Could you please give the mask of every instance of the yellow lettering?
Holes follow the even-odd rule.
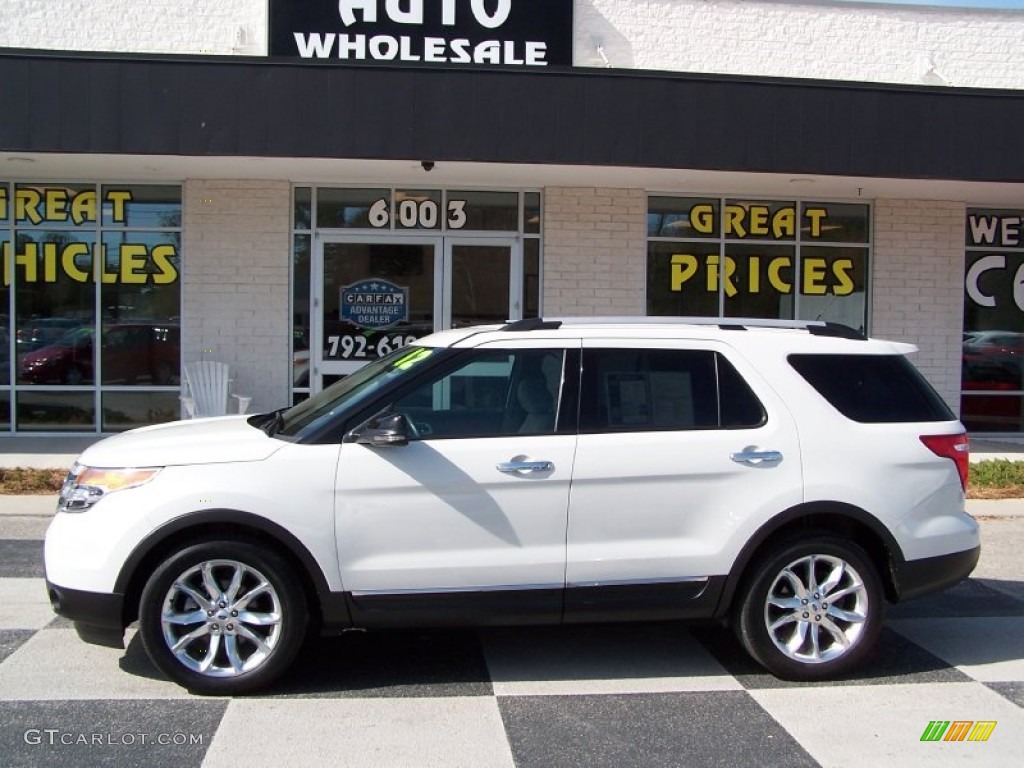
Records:
[[[131,201],[132,197],[130,191],[124,190],[106,190],[106,201],[113,204],[112,218],[114,222],[123,223],[126,221],[126,217],[125,204]]]
[[[95,283],[112,284],[117,283],[118,275],[116,272],[110,273],[106,271],[106,246],[99,244],[97,246],[97,253],[94,259],[93,268]]]
[[[802,293],[809,295],[825,295],[827,291],[827,285],[825,281],[827,263],[825,259],[821,258],[803,258],[803,286]]]
[[[717,292],[718,288],[719,270],[719,257],[716,255],[711,255],[706,258],[707,274],[707,291],[712,292]]]
[[[7,187],[0,185],[0,221],[6,220],[9,214],[8,206]]]
[[[732,257],[726,256],[724,264],[725,264],[723,279],[726,295],[730,297],[736,296],[738,291],[734,284],[732,279],[736,270],[736,262]]]
[[[760,257],[753,256],[748,259],[749,281],[749,287],[750,293],[755,294],[759,293],[760,289]]]
[[[67,220],[67,208],[68,196],[66,190],[58,188],[46,189],[45,198],[45,217],[47,222],[62,222]]]
[[[781,270],[787,268],[791,267],[791,257],[778,257],[769,262],[768,269],[768,279],[771,286],[776,289],[779,293],[786,294],[791,293],[792,285],[784,281],[781,276]]]
[[[81,224],[85,222],[95,222],[97,217],[96,204],[96,194],[94,190],[86,190],[75,195],[71,202],[71,211],[72,219],[75,224]]]
[[[673,254],[671,257],[671,283],[670,290],[674,292],[678,292],[682,290],[682,285],[692,278],[697,271],[698,263],[696,256],[688,254]],[[157,261],[157,252],[158,248],[154,252],[154,261]],[[170,248],[172,246],[159,246]],[[170,268],[170,263],[166,265]],[[173,282],[172,280],[166,282]]]
[[[769,208],[765,206],[751,206],[749,210],[749,228],[750,234],[755,235],[765,236],[769,234],[768,221]]]
[[[15,195],[15,205],[16,217],[19,221],[26,220],[30,223],[35,224],[41,223],[43,219],[39,212],[38,208],[42,199],[38,190],[32,189],[17,189]]]
[[[178,272],[172,260],[177,254],[175,246],[168,244],[155,246],[152,251],[152,257],[154,264],[158,270],[153,276],[153,282],[157,285],[173,284],[178,278]]]
[[[820,208],[806,208],[803,214],[810,224],[810,236],[816,238],[821,236],[821,224],[826,219],[828,214],[826,209]]]
[[[796,212],[794,207],[786,207],[778,211],[773,218],[773,234],[775,238],[791,237],[795,237],[796,233]]]
[[[64,272],[73,280],[80,283],[86,283],[89,279],[89,272],[79,268],[75,258],[82,256],[88,256],[90,251],[88,244],[80,243],[71,243],[64,248],[61,254],[61,261]]]
[[[708,204],[700,204],[692,207],[690,213],[690,219],[691,225],[695,231],[704,234],[714,234],[714,209],[712,205]]]
[[[125,284],[144,284],[148,281],[146,271],[148,250],[145,244],[121,244],[120,249],[120,281]]]
[[[733,234],[741,238],[746,236],[746,230],[744,229],[743,222],[745,215],[745,211],[742,206],[732,205],[727,205],[725,208],[725,234]]]
[[[33,242],[28,242],[24,244],[25,251],[22,253],[15,252],[15,265],[23,267],[24,273],[24,282],[29,283],[35,283],[38,277],[37,272],[38,262],[37,264],[38,251],[37,244]]]
[[[838,282],[833,291],[836,296],[847,296],[854,292],[854,283],[850,274],[854,267],[852,259],[838,259],[832,263],[832,271]]]
[[[57,243],[47,242],[43,244],[43,280],[47,283],[57,283]]]

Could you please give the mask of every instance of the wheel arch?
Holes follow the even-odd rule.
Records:
[[[285,559],[299,580],[306,595],[310,617],[323,628],[343,628],[352,625],[347,604],[340,592],[332,592],[317,561],[301,541],[280,525],[257,515],[233,509],[217,509],[188,514],[170,521],[155,530],[132,551],[119,572],[114,591],[125,596],[123,621],[126,626],[138,617],[139,602],[146,582],[159,563],[172,552],[191,544],[217,538],[242,541],[266,547]]]
[[[740,588],[749,577],[751,566],[763,552],[795,535],[821,532],[839,535],[861,547],[876,567],[887,600],[894,601],[899,597],[892,564],[903,559],[902,550],[892,533],[875,517],[861,508],[846,503],[833,501],[818,501],[800,504],[774,517],[761,526],[747,541],[738,554],[729,573],[715,616],[720,619],[727,617]]]

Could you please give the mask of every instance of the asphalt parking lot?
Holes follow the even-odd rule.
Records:
[[[876,658],[851,679],[819,685],[785,684],[760,671],[724,629],[670,623],[590,627],[352,633],[311,643],[289,677],[265,696],[229,699],[195,697],[162,678],[149,663],[132,631],[126,651],[86,646],[69,625],[50,612],[42,582],[41,539],[50,516],[49,499],[1,504],[0,525],[0,766],[261,766],[333,764],[347,766],[722,766],[1007,765],[1024,765],[1024,534],[1020,505],[981,505],[984,553],[975,576],[949,592],[891,609]],[[925,732],[949,722],[944,734],[969,723],[986,741],[921,741]]]

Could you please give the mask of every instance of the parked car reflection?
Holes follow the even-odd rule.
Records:
[[[178,380],[180,364],[180,331],[177,325],[157,323],[125,323],[105,326],[103,330],[102,365],[104,384],[123,384],[146,383],[161,385],[175,384]],[[96,330],[91,326],[81,326],[66,333],[53,343],[19,356],[18,367],[18,379],[20,383],[77,385],[95,383],[95,360],[93,338]]]

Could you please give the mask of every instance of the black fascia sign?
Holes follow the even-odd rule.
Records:
[[[480,67],[507,66],[528,67],[572,66],[573,0],[269,0],[269,55],[340,64],[363,63]]]

